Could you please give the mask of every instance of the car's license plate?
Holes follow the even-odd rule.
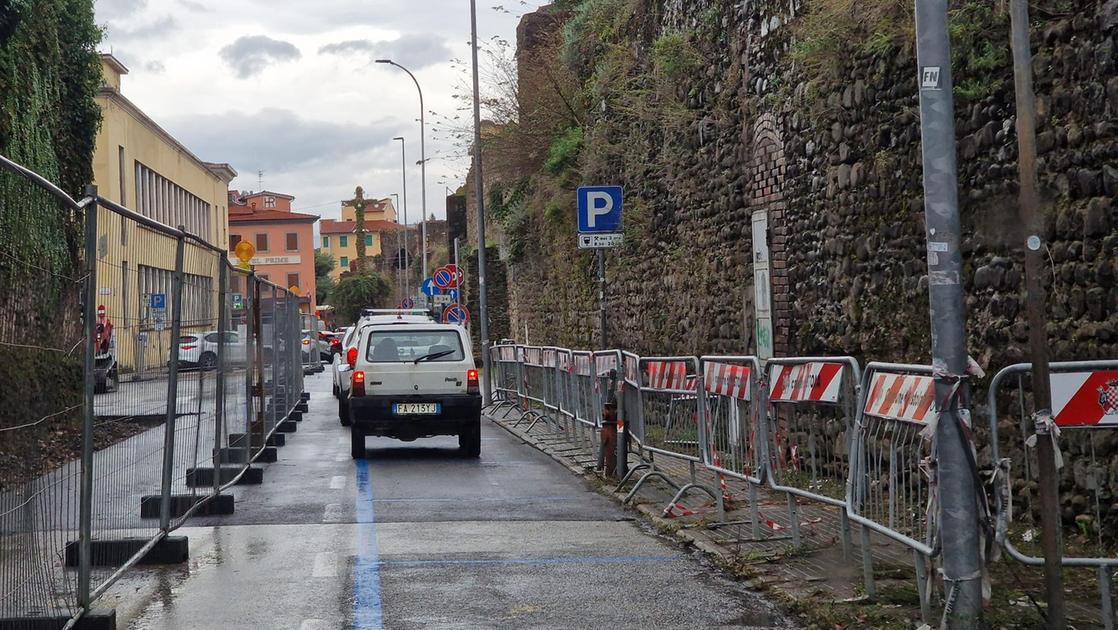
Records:
[[[438,403],[398,403],[393,405],[393,413],[396,415],[437,415],[441,413],[441,405]]]

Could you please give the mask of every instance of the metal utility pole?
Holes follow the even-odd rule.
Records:
[[[481,351],[483,356],[483,381],[482,385],[483,405],[488,405],[491,400],[490,385],[491,381],[490,374],[491,360],[489,353],[488,313],[486,290],[486,244],[485,229],[484,182],[482,170],[482,150],[477,28],[476,0],[470,0],[471,26],[472,77],[473,85],[475,195],[478,215],[477,224],[478,262],[478,289]]]
[[[403,137],[396,137],[393,139],[401,142],[402,165],[402,207],[404,222],[404,264],[405,286],[409,298],[414,294],[410,283],[410,270],[408,252],[408,225],[406,203],[407,205],[406,186],[406,156],[405,141]]]
[[[420,159],[421,171],[421,177],[422,235],[422,278],[428,278],[427,239],[427,232],[426,227],[427,219],[426,196],[426,171],[425,138],[425,117],[423,93],[420,85],[414,74],[405,67],[389,59],[378,59],[375,63],[392,65],[404,71],[413,81],[419,94],[421,139],[421,155]]]
[[[606,272],[605,249],[601,248],[596,250],[597,254],[597,258],[599,289],[600,331],[600,350],[608,350],[607,317],[606,284]]]
[[[391,196],[396,197],[395,204],[396,209],[395,218],[397,224],[396,233],[396,253],[395,258],[397,267],[396,273],[398,288],[400,293],[401,301],[407,297],[405,291],[405,282],[400,255],[401,251],[401,233],[399,209],[400,204],[399,195],[391,192]]]
[[[936,375],[936,398],[939,415],[935,436],[936,464],[939,500],[939,530],[943,553],[943,573],[947,594],[944,615],[947,628],[976,628],[982,604],[980,544],[975,483],[971,462],[969,432],[970,414],[965,405],[969,402],[964,302],[957,185],[953,90],[947,20],[948,0],[916,0],[916,21],[928,267],[933,363]]]
[[[1062,549],[1059,498],[1059,482],[1054,441],[1051,436],[1051,395],[1048,344],[1046,329],[1046,291],[1042,282],[1044,263],[1042,234],[1043,228],[1037,182],[1035,104],[1031,63],[1030,27],[1027,0],[1013,0],[1010,5],[1012,46],[1016,97],[1016,127],[1018,143],[1019,197],[1019,218],[1025,230],[1025,278],[1027,294],[1026,306],[1031,354],[1033,400],[1035,412],[1042,533],[1041,541],[1044,557],[1048,628],[1059,629],[1067,627],[1061,564]]]

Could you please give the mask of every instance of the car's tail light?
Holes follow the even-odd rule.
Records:
[[[356,363],[358,352],[355,347],[351,348],[347,351],[346,360],[348,364],[351,368],[354,368]]]
[[[365,396],[365,371],[356,371],[353,374],[352,381],[351,396]]]
[[[479,393],[480,390],[479,385],[479,375],[478,370],[474,369],[467,370],[467,392],[471,394]]]
[[[305,337],[302,341],[302,343],[304,346],[308,346],[311,344],[311,340],[306,338]]]

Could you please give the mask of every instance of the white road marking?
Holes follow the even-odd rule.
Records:
[[[335,577],[337,573],[337,554],[330,552],[321,552],[316,554],[313,567],[312,577],[317,578]]]
[[[346,477],[341,475],[333,476],[330,482],[330,488],[335,490],[344,489],[346,482]]]
[[[344,513],[342,505],[339,503],[332,503],[325,506],[323,520],[324,523],[334,523],[341,522],[344,517]]]

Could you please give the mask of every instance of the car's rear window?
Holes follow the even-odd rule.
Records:
[[[433,362],[448,362],[463,361],[465,357],[459,334],[452,330],[384,330],[370,332],[366,353],[366,360],[372,363],[387,363],[410,362],[421,358],[431,356],[427,360]]]

